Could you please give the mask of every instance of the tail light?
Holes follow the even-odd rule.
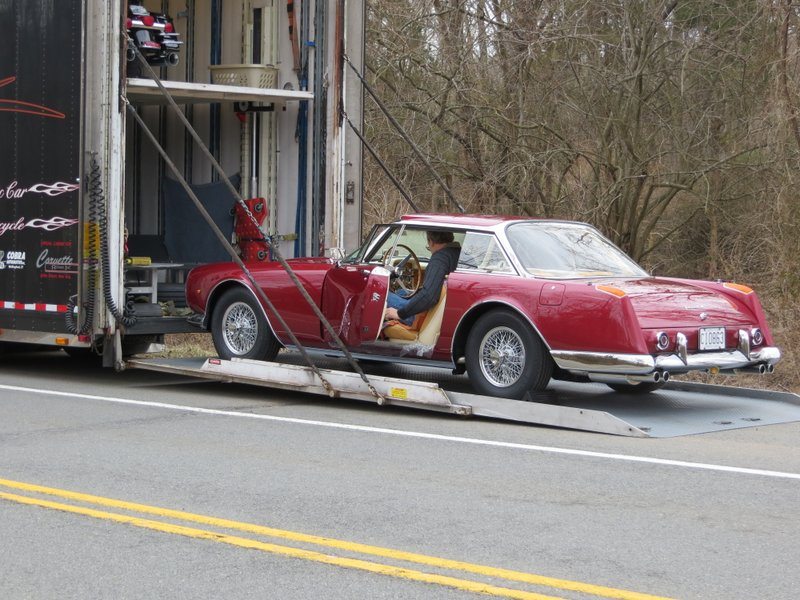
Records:
[[[174,31],[174,26],[171,22],[167,22],[165,25],[164,29],[165,33],[173,33]]]
[[[145,27],[151,27],[153,26],[155,22],[155,18],[151,15],[146,15],[148,16],[143,16],[141,19]]]
[[[659,332],[656,336],[656,343],[657,349],[661,350],[665,350],[669,346],[670,340],[668,334],[665,332]]]
[[[126,29],[131,29],[133,22],[131,18],[127,18],[126,21]]]

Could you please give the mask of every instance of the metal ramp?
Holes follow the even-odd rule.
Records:
[[[335,397],[468,416],[481,417],[632,437],[669,437],[789,422],[800,421],[800,397],[794,394],[711,385],[671,382],[661,390],[642,397],[619,394],[600,384],[577,384],[553,381],[547,389],[526,402],[471,394],[467,377],[451,375],[447,370],[382,363],[370,365],[367,370],[371,384],[386,400],[382,402],[372,394],[359,375],[345,370],[348,362],[338,359],[322,358],[314,363],[336,390]],[[299,357],[282,353],[280,362],[270,363],[250,360],[192,359],[133,359],[126,363],[127,367],[202,378],[222,382],[239,383],[325,396],[329,396],[310,367],[291,363]]]

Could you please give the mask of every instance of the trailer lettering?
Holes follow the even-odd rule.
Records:
[[[12,269],[16,270],[23,269],[26,263],[26,253],[23,251],[9,251],[7,252],[0,250],[0,270],[5,269]]]
[[[4,197],[10,199],[17,199],[22,198],[25,194],[27,190],[23,188],[18,188],[18,181],[13,181],[2,191],[2,195],[0,197]]]
[[[62,228],[72,226],[79,222],[77,219],[70,219],[58,216],[54,216],[49,219],[43,219],[35,218],[26,222],[25,218],[21,217],[15,221],[0,222],[0,237],[9,231],[19,231],[30,228],[42,229],[49,232],[55,231]]]
[[[0,189],[0,199],[22,199],[27,193],[41,194],[53,197],[66,193],[75,191],[79,189],[79,184],[71,184],[60,181],[50,184],[38,183],[28,188],[19,187],[19,183],[15,180],[6,186]]]
[[[72,267],[77,267],[77,266],[72,257],[68,255],[57,257],[49,257],[49,250],[45,248],[37,258],[36,263],[37,268],[41,269],[43,268],[47,271],[70,271]]]
[[[0,222],[0,236],[2,236],[8,231],[18,231],[23,230],[26,226],[24,217],[20,217],[17,221]]]

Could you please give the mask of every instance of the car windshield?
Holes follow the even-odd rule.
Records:
[[[373,248],[377,241],[383,238],[390,226],[388,225],[375,225],[365,239],[362,245],[351,252],[344,258],[343,263],[356,263],[365,260],[365,253],[375,254],[369,251]]]
[[[507,228],[506,233],[512,249],[527,272],[537,277],[559,279],[602,277],[644,277],[649,275],[632,260],[592,227],[577,223],[525,222],[511,225]]]

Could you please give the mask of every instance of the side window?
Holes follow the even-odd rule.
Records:
[[[388,236],[380,244],[373,247],[368,250],[366,258],[370,263],[382,262],[387,254],[395,247],[395,256],[401,258],[405,257],[409,248],[413,252],[424,266],[429,261],[431,254],[428,248],[427,235],[427,230],[407,227],[393,229]],[[465,234],[454,232],[454,241],[461,243]]]
[[[468,232],[464,238],[458,268],[462,270],[466,270],[490,272],[511,273],[513,270],[494,235],[484,233]]]

